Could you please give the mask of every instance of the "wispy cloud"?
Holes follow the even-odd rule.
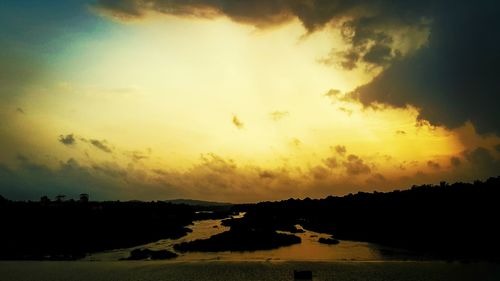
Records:
[[[371,172],[371,168],[365,163],[363,159],[356,155],[350,154],[347,158],[347,162],[346,160],[343,164],[346,169],[347,174],[352,175],[368,174]]]
[[[60,142],[65,145],[69,146],[70,145],[74,145],[76,142],[76,140],[73,134],[69,134],[65,135],[60,135],[59,138],[59,142]]]
[[[345,155],[347,150],[345,146],[341,145],[336,145],[334,148],[335,152],[341,156],[344,156]]]
[[[435,170],[439,169],[441,168],[440,164],[434,161],[430,160],[427,162],[427,166],[432,169]]]
[[[271,119],[275,121],[278,121],[288,116],[289,114],[289,112],[287,111],[273,111],[275,112],[271,112],[270,115]]]
[[[244,123],[240,121],[240,119],[235,115],[233,115],[232,120],[232,122],[236,128],[241,129],[245,128],[244,127]]]
[[[95,147],[102,151],[107,153],[111,153],[113,152],[112,148],[108,145],[106,140],[102,140],[90,139],[89,142]]]

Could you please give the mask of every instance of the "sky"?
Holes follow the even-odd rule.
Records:
[[[37,200],[42,196],[64,194],[70,199],[87,192],[93,200],[159,200],[182,198],[230,202],[250,202],[335,195],[410,188],[414,184],[481,180],[500,174],[500,85],[497,71],[500,59],[500,5],[494,1],[388,1],[257,0],[251,1],[217,0],[134,0],[12,1],[0,1],[0,195],[14,200]]]

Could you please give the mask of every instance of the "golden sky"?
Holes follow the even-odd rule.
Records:
[[[180,16],[151,12],[134,19],[113,16],[87,5],[83,13],[94,20],[81,26],[79,31],[60,31],[21,51],[19,57],[4,63],[20,75],[7,77],[0,106],[0,116],[4,121],[0,126],[0,193],[9,198],[36,199],[43,195],[90,193],[94,199],[133,199],[154,200],[184,198],[237,202],[285,199],[291,197],[320,197],[360,191],[388,190],[441,181],[473,180],[496,175],[499,158],[499,138],[494,134],[478,134],[470,121],[452,127],[422,118],[422,107],[410,103],[400,106],[379,102],[365,103],[355,93],[358,88],[370,83],[390,68],[390,63],[371,63],[367,56],[354,67],[346,66],[345,55],[355,44],[345,39],[345,20],[332,21],[317,30],[308,30],[300,19],[294,17],[270,26],[253,24],[217,13],[208,17]],[[429,44],[430,26],[423,27],[401,26],[389,30],[391,52],[401,58],[414,55]],[[22,39],[5,39],[15,45]]]

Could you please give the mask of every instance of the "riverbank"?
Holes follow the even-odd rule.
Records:
[[[75,260],[85,258],[88,254],[102,251],[137,246],[167,238],[176,239],[186,236],[192,230],[188,228],[196,218],[195,207],[184,205],[178,205],[162,202],[147,202],[131,201],[127,202],[111,201],[107,202],[69,201],[52,201],[44,199],[39,202],[20,202],[4,200],[0,201],[0,221],[2,221],[2,230],[0,234],[0,260]]]

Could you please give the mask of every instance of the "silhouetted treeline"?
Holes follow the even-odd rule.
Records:
[[[64,201],[60,198],[56,201],[51,201],[46,198],[42,198],[41,202],[13,202],[0,197],[0,259],[60,259],[64,260],[80,258],[91,252],[127,247],[143,244],[167,238],[177,238],[185,235],[191,229],[185,228],[195,219],[195,209],[191,206],[159,202],[89,202],[84,200],[76,201]]]
[[[256,204],[238,205],[233,207],[235,211],[247,211],[246,216],[240,220],[225,220],[226,225],[243,225],[254,228],[287,230],[294,229],[297,223],[309,230],[331,234],[337,239],[366,241],[404,248],[439,258],[452,259],[480,259],[499,260],[500,246],[500,231],[498,227],[500,208],[500,176],[482,182],[449,184],[414,186],[408,190],[383,193],[379,192],[369,193],[362,192],[341,197],[330,196],[323,199],[309,199],[299,200],[293,199],[277,202],[264,202]]]

